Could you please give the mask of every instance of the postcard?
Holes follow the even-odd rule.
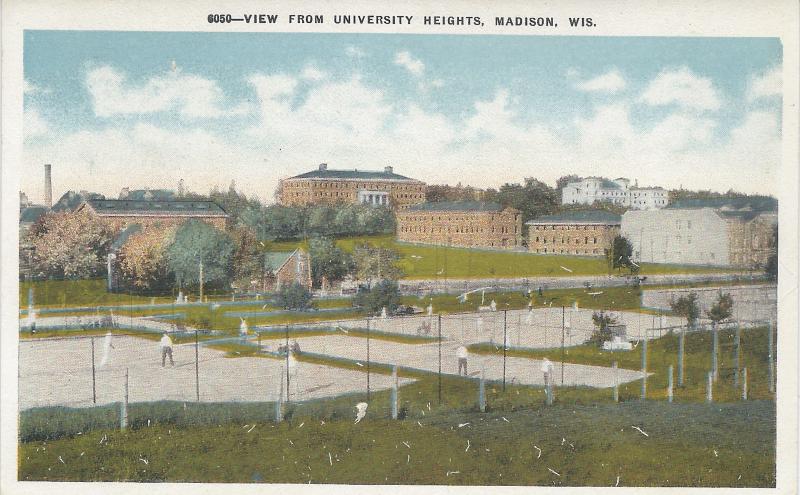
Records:
[[[751,6],[733,3],[513,2],[381,3],[37,2],[3,3],[2,403],[3,493],[292,492],[526,493],[533,491],[736,489],[797,493],[797,405],[798,5],[782,0]]]

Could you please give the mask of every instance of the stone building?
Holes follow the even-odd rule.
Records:
[[[76,213],[81,212],[106,220],[116,231],[120,231],[130,225],[138,224],[144,229],[155,224],[162,226],[179,224],[191,219],[201,220],[221,230],[225,230],[229,215],[217,203],[210,201],[137,201],[98,199],[90,199],[85,201],[76,209]]]
[[[528,248],[530,252],[540,254],[561,254],[595,256],[603,256],[610,247],[614,237],[620,233],[621,215],[602,210],[590,210],[564,213],[539,217],[525,223],[528,227]]]
[[[287,206],[299,206],[319,204],[326,204],[330,205],[339,203],[384,206],[400,209],[416,204],[425,202],[426,183],[394,173],[393,167],[385,167],[384,171],[336,170],[328,169],[326,164],[320,164],[317,170],[310,171],[281,181],[278,193],[280,204]]]
[[[522,226],[521,211],[511,208],[502,208],[499,204],[493,203],[464,201],[466,202],[442,202],[417,204],[397,212],[397,237],[399,241],[415,243],[497,249],[514,249],[522,246]]]
[[[309,255],[303,249],[295,249],[294,251],[288,252],[269,252],[265,253],[265,272],[266,274],[262,290],[267,291],[278,291],[283,287],[298,283],[310,291],[312,287],[311,265]]]
[[[638,183],[631,187],[629,179],[622,177],[612,180],[600,177],[588,177],[577,181],[571,182],[562,188],[562,204],[581,204],[590,205],[596,202],[605,202],[641,210],[665,208],[668,203],[668,192],[660,187],[639,187]]]
[[[728,266],[749,269],[762,269],[777,245],[773,233],[777,223],[777,203],[773,201],[764,201],[741,198],[731,199],[724,198],[709,200],[684,200],[659,211],[628,211],[622,217],[621,232],[633,245],[633,258],[645,262]]]

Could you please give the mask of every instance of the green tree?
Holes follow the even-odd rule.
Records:
[[[540,215],[552,213],[558,209],[559,203],[559,196],[556,190],[544,183],[534,178],[526,178],[524,185],[516,184],[503,184],[497,193],[496,199],[502,206],[516,208],[522,212],[522,218],[524,222]]]
[[[376,280],[378,282],[385,280],[397,280],[403,276],[403,271],[396,265],[399,255],[395,250],[378,246],[374,246],[365,244],[355,249],[354,256],[356,263],[356,275],[359,280],[367,281],[370,288]]]
[[[230,231],[230,236],[233,242],[234,247],[232,261],[232,267],[233,271],[232,276],[235,286],[244,289],[250,287],[253,280],[261,281],[265,274],[264,255],[256,236],[250,228],[243,225],[233,227]]]
[[[779,268],[778,265],[778,225],[776,224],[773,228],[771,243],[773,251],[768,258],[765,268],[766,276],[772,281],[777,281]]]
[[[398,283],[392,280],[383,280],[370,288],[359,292],[354,299],[355,305],[364,308],[368,313],[375,314],[380,313],[384,306],[390,314],[397,308],[400,302],[400,293]]]
[[[632,272],[638,270],[638,266],[633,262],[631,258],[633,251],[632,245],[628,239],[621,235],[614,236],[612,243],[611,248],[608,252],[609,264],[612,269],[630,268]]]
[[[707,317],[711,320],[713,325],[717,325],[718,323],[731,317],[734,303],[730,293],[720,293],[716,301],[715,302],[706,313]]]
[[[696,292],[690,292],[690,293],[675,300],[670,303],[670,307],[674,313],[687,319],[687,325],[690,327],[694,327],[700,315],[700,309],[698,303],[698,296]]]
[[[618,320],[601,310],[598,312],[593,312],[592,321],[595,326],[595,329],[587,342],[602,346],[603,343],[612,339],[612,333],[609,326],[615,325]]]
[[[176,227],[167,227],[165,228],[152,228],[133,234],[120,248],[118,258],[119,273],[122,285],[134,289],[149,291],[159,291],[167,289],[172,281],[167,262],[166,255],[167,248],[172,242]]]
[[[355,268],[355,263],[351,254],[341,249],[330,238],[314,238],[309,242],[309,247],[311,262],[311,267],[313,283],[317,286],[321,285],[323,276],[330,282],[341,280],[347,275],[353,272]]]
[[[174,240],[167,250],[167,263],[170,270],[174,275],[179,287],[199,287],[202,296],[204,285],[210,283],[219,286],[224,286],[228,284],[233,274],[231,265],[235,248],[233,240],[225,233],[204,222],[195,220],[189,220],[181,225],[176,231]]]
[[[311,292],[297,282],[293,283],[294,284],[283,286],[278,292],[275,299],[276,305],[284,309],[291,310],[304,310],[312,307],[312,296]]]

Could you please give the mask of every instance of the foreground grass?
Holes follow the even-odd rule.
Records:
[[[312,420],[295,417],[278,425],[264,420],[189,427],[161,424],[141,425],[129,431],[99,430],[54,441],[32,441],[19,445],[19,479],[55,481],[143,481],[404,484],[586,486],[651,486],[770,487],[775,485],[775,411],[773,402],[749,402],[725,405],[638,403],[616,405],[558,406],[485,413],[467,412],[432,413],[421,419],[393,421],[368,412],[366,420],[354,425],[350,417]]]

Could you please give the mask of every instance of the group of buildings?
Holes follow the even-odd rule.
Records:
[[[394,208],[397,222],[396,238],[403,242],[473,248],[524,250],[538,254],[558,254],[588,256],[605,256],[615,236],[622,235],[632,243],[634,259],[642,262],[728,266],[747,268],[764,266],[775,247],[775,227],[777,223],[777,203],[773,200],[745,198],[680,201],[670,205],[667,191],[660,187],[641,187],[622,177],[611,180],[600,177],[589,177],[569,182],[561,190],[562,205],[592,205],[596,203],[608,203],[628,210],[621,215],[605,210],[571,210],[561,214],[540,216],[525,223],[527,234],[523,232],[521,211],[494,203],[476,201],[426,202],[426,186],[424,182],[397,174],[388,166],[383,172],[350,170],[332,170],[322,163],[318,169],[281,181],[279,197],[283,205],[303,205],[347,203],[386,206]]]
[[[609,179],[592,177],[566,183],[561,192],[563,205],[592,205],[598,202],[612,204],[627,210],[621,215],[602,209],[568,209],[564,213],[536,217],[524,224],[520,210],[485,201],[427,202],[425,182],[397,174],[390,166],[381,171],[335,170],[322,163],[317,169],[280,181],[278,201],[285,206],[356,204],[393,208],[396,219],[396,239],[403,242],[470,248],[517,250],[545,255],[605,256],[615,236],[622,235],[632,243],[634,260],[640,262],[709,265],[751,268],[764,266],[776,247],[777,202],[769,198],[731,198],[679,201],[669,205],[667,191],[659,187],[640,188],[625,178]],[[50,166],[45,165],[46,205],[33,205],[21,194],[20,228],[24,230],[46,211],[76,211],[104,220],[125,238],[123,234],[157,226],[175,225],[190,219],[203,221],[225,231],[229,218],[228,212],[212,201],[188,200],[169,190],[123,190],[117,200],[82,192],[65,194],[56,205],[52,205]],[[270,278],[269,286],[278,287],[290,280],[311,286],[310,261],[302,250],[289,253],[266,253],[265,260]]]

